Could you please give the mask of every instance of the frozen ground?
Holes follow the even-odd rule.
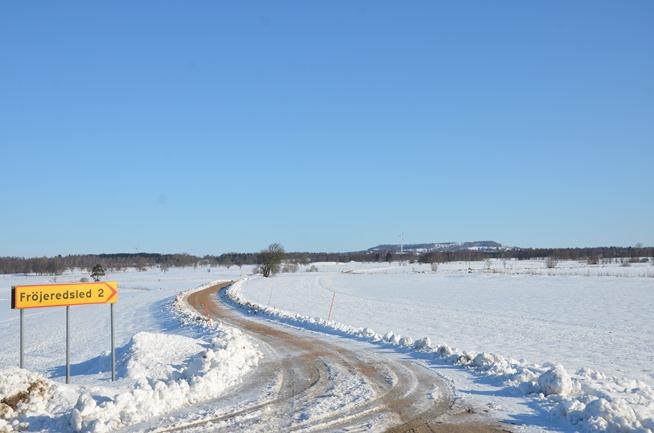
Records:
[[[562,262],[554,269],[545,269],[542,261],[509,262],[507,274],[499,260],[489,272],[484,262],[472,262],[473,272],[467,274],[468,263],[443,263],[434,274],[427,265],[343,264],[318,264],[319,273],[302,272],[279,275],[272,279],[256,279],[245,282],[243,295],[252,301],[307,315],[327,318],[334,291],[336,295],[331,319],[356,327],[369,327],[383,333],[389,330],[414,337],[428,336],[434,341],[473,351],[490,351],[536,363],[551,361],[559,362],[569,369],[591,367],[612,375],[626,376],[654,384],[654,317],[651,313],[654,302],[654,278],[636,276],[654,270],[652,265],[592,267],[581,266],[575,262]],[[604,274],[631,272],[632,277],[609,277],[585,276],[594,269]],[[538,270],[556,275],[533,275]]]
[[[234,266],[229,269],[213,267],[209,273],[206,268],[172,268],[166,272],[155,269],[142,272],[132,271],[109,273],[104,279],[119,281],[119,301],[115,306],[116,346],[121,347],[128,343],[132,336],[140,331],[163,332],[173,329],[180,334],[190,331],[179,328],[178,322],[170,317],[167,307],[171,297],[182,291],[188,290],[208,281],[218,279],[238,279],[251,268]],[[110,348],[109,305],[89,306],[71,307],[71,369],[77,384],[89,380],[93,382],[110,379],[108,354]],[[65,355],[65,308],[27,309],[25,313],[25,367],[58,380],[63,380]],[[0,275],[0,366],[18,365],[19,329],[19,312],[10,308],[11,285],[55,282],[53,276]],[[75,272],[56,277],[56,282],[74,282],[83,277],[88,277],[88,273]]]
[[[120,300],[116,307],[117,349],[117,382],[110,382],[108,306],[88,306],[71,308],[72,318],[72,385],[61,384],[64,373],[64,335],[63,308],[27,310],[25,320],[27,341],[25,355],[26,369],[17,369],[18,329],[17,312],[9,309],[9,302],[2,311],[2,337],[0,377],[0,431],[95,432],[115,431],[186,406],[194,405],[217,397],[236,384],[257,365],[261,355],[253,340],[234,328],[218,323],[209,323],[188,307],[177,294],[181,291],[216,277],[225,279],[241,277],[237,267],[230,271],[213,269],[213,273],[190,268],[169,271],[125,272],[109,276],[119,281]],[[1,295],[8,300],[10,285],[44,281],[43,277],[1,276]],[[78,281],[81,275],[73,273],[59,277],[58,281]]]
[[[494,270],[492,264],[449,264],[433,274],[424,266],[326,264],[315,267],[323,272],[287,274],[271,279],[254,278],[238,284],[228,292],[235,302],[277,320],[294,325],[390,345],[426,360],[436,371],[454,365],[461,368],[447,371],[459,393],[479,405],[485,396],[496,415],[508,422],[553,429],[567,429],[556,421],[567,421],[569,427],[583,431],[654,432],[654,397],[652,367],[654,328],[650,313],[654,298],[654,282],[643,265],[638,273],[603,276],[618,270],[616,265],[594,275],[572,266],[539,275],[527,267],[509,272]],[[519,411],[509,400],[522,394],[529,402]],[[472,382],[460,369],[465,369],[478,377]],[[333,321],[325,320],[331,312]]]
[[[560,262],[555,269],[547,269],[542,262],[443,263],[435,273],[426,265],[316,263],[318,271],[279,275],[269,279],[251,278],[235,286],[241,296],[262,305],[268,304],[294,313],[290,315],[271,309],[270,319],[359,340],[359,344],[381,344],[440,373],[452,385],[458,403],[513,424],[516,431],[594,431],[651,433],[654,429],[654,370],[654,321],[650,312],[654,299],[653,267],[649,264],[588,266],[573,262]],[[30,382],[37,404],[24,409],[40,415],[18,417],[0,413],[1,418],[28,423],[32,431],[102,431],[132,424],[128,432],[151,428],[173,408],[191,404],[203,407],[191,394],[209,398],[225,391],[258,362],[256,349],[230,353],[236,347],[249,347],[231,328],[208,331],[180,324],[193,321],[171,313],[170,306],[176,294],[212,280],[243,278],[251,268],[196,268],[120,272],[106,277],[119,281],[120,299],[115,308],[120,381],[109,382],[109,306],[72,307],[72,386],[64,386],[64,308],[26,311],[26,367],[35,373],[13,370],[18,363],[18,312],[9,309],[10,286],[53,281],[51,276],[0,276],[0,397],[8,396]],[[202,414],[176,411],[171,419],[180,422]],[[241,372],[234,363],[209,361],[223,357],[251,366]],[[58,277],[58,281],[77,281],[86,274],[74,273]],[[345,325],[325,321],[333,298],[332,319]],[[11,428],[25,428],[15,423]]]

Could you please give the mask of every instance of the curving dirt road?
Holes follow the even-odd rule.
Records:
[[[335,431],[442,432],[469,432],[474,433],[497,432],[496,428],[477,422],[442,423],[439,419],[450,410],[451,391],[439,377],[418,363],[402,360],[348,339],[327,336],[277,324],[246,315],[219,301],[215,293],[231,284],[227,282],[188,295],[188,302],[199,312],[239,328],[254,338],[265,355],[257,370],[246,378],[245,382],[220,400],[220,408],[209,410],[195,421],[172,426],[159,432],[185,431],[246,432],[331,432]]]

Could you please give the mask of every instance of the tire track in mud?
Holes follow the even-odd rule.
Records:
[[[187,302],[199,312],[238,328],[257,340],[264,355],[261,365],[242,384],[229,393],[235,402],[214,415],[192,422],[175,425],[157,432],[192,431],[232,432],[236,431],[289,432],[371,431],[406,432],[469,432],[480,433],[497,432],[496,428],[483,424],[445,424],[438,421],[451,407],[449,388],[440,378],[419,364],[397,360],[374,351],[353,350],[335,339],[321,338],[298,329],[254,319],[219,302],[216,293],[232,284],[226,282],[188,295]],[[239,400],[238,393],[249,387],[267,389],[257,399]],[[320,404],[327,405],[319,411],[311,412]],[[438,399],[430,398],[435,389]]]

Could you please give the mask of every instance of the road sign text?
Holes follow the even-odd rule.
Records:
[[[117,302],[118,295],[116,282],[98,282],[96,283],[76,283],[60,284],[16,286],[13,288],[12,307],[16,309],[49,307],[94,304],[113,303]]]

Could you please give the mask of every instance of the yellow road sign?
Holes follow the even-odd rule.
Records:
[[[12,309],[18,309],[95,304],[112,304],[117,302],[118,296],[118,287],[117,282],[113,281],[107,282],[81,283],[70,283],[39,285],[24,285],[12,287]]]

